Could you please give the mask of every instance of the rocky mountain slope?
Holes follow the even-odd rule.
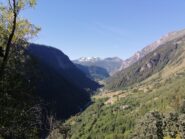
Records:
[[[139,51],[136,53],[131,57],[123,61],[123,63],[120,70],[123,69],[124,69],[130,66],[134,63],[136,62],[148,54],[153,51],[157,48],[168,42],[178,39],[179,39],[185,36],[185,30],[179,30],[181,31],[171,32],[165,35],[158,40],[147,46],[140,51]]]
[[[157,46],[157,48],[138,60],[137,61],[137,62],[119,72],[112,77],[107,80],[107,87],[110,89],[116,89],[123,88],[129,85],[140,82],[145,79],[154,74],[161,71],[163,68],[170,64],[175,62],[177,58],[184,54],[183,48],[183,44],[185,39],[185,30],[177,32],[171,33],[162,38],[161,41],[157,41],[152,44],[160,44],[159,46],[157,45],[150,45],[150,47],[147,47],[142,50],[143,52],[147,50],[152,46]],[[149,50],[151,50],[155,47],[151,47],[153,48]]]
[[[120,68],[122,64],[122,59],[115,57],[111,58],[107,58],[103,59],[95,57],[86,57],[88,58],[83,57],[78,59],[73,61],[74,63],[79,64],[86,66],[94,66],[98,67],[103,68],[110,74],[108,75],[112,75],[117,72]]]

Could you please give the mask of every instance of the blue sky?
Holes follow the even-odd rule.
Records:
[[[32,42],[49,45],[60,49],[72,59],[75,59],[84,56],[97,56],[103,58],[117,56],[124,59],[128,58],[137,51],[169,32],[185,28],[185,0],[38,0],[37,5],[34,10],[29,9],[25,10],[23,15],[33,23],[40,26],[42,29],[37,38],[33,39]]]

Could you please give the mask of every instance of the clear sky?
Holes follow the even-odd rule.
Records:
[[[95,56],[104,58],[107,57],[117,56],[124,59],[130,56],[147,45],[169,32],[185,28],[185,0],[38,0],[37,5],[34,10],[24,10],[24,16],[26,17],[33,23],[40,26],[42,29],[37,38],[31,41],[37,43],[49,45],[60,49],[72,59],[75,59],[84,56]]]

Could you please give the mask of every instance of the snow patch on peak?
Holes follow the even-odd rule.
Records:
[[[77,60],[80,62],[95,62],[101,60],[101,58],[97,57],[82,57]]]

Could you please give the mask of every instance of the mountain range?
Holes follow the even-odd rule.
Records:
[[[90,67],[90,66],[103,68],[104,69],[110,74],[108,75],[112,75],[118,71],[119,71],[120,67],[121,68],[123,60],[117,57],[107,58],[103,59],[96,57],[82,57],[78,59],[73,61],[76,64],[78,64]]]

